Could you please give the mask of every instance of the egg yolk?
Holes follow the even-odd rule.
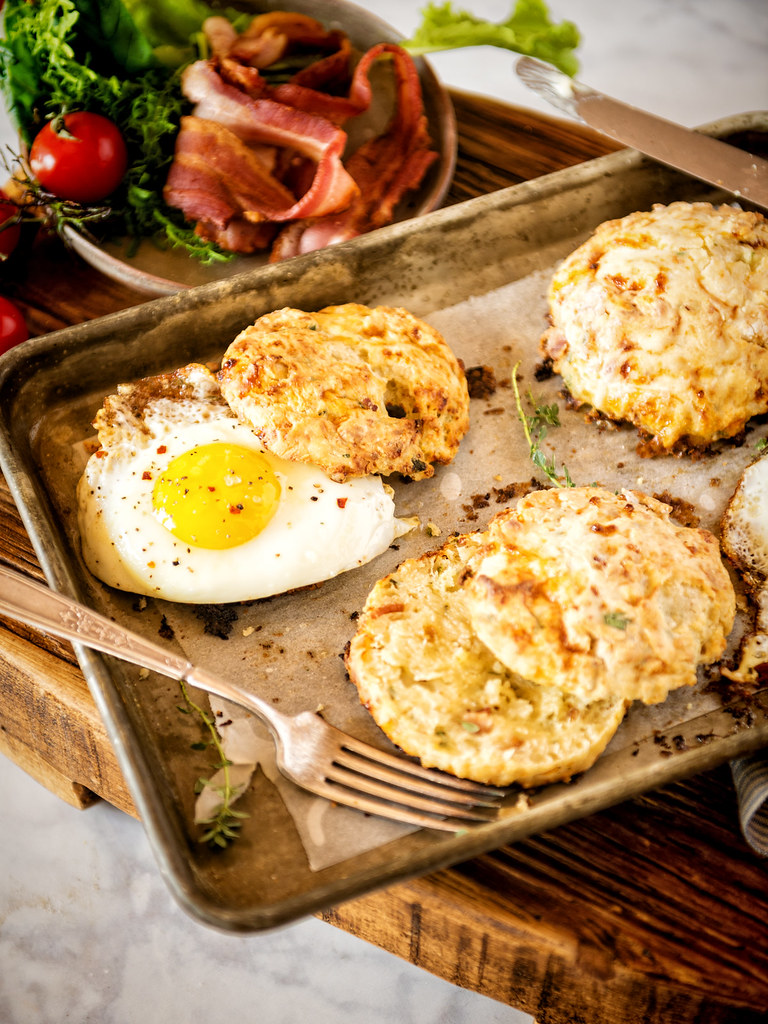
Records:
[[[267,460],[261,453],[236,445],[221,443],[214,443],[196,447],[173,459],[154,484],[152,498],[154,511],[164,526],[177,537],[189,544],[209,549],[225,549],[238,546],[250,540],[262,531],[275,513],[280,499],[281,487]]]

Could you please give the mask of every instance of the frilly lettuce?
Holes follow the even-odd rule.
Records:
[[[546,4],[541,0],[517,0],[512,13],[505,21],[497,23],[481,19],[463,10],[455,10],[450,2],[439,4],[429,3],[421,12],[422,22],[412,37],[402,45],[414,56],[451,49],[487,45],[501,47],[547,61],[572,77],[578,71],[578,62],[574,53],[580,42],[580,33],[572,22],[566,21],[556,24],[552,22]]]

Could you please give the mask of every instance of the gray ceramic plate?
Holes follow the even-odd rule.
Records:
[[[149,241],[142,242],[135,253],[128,254],[130,243],[126,241],[95,242],[67,226],[64,231],[67,243],[87,262],[103,273],[149,295],[165,295],[186,288],[230,277],[264,264],[267,257],[260,255],[238,257],[231,261],[207,266],[181,252],[160,250]],[[455,118],[450,98],[426,61],[418,57],[415,62],[419,72],[425,109],[433,144],[439,155],[419,188],[406,196],[396,210],[395,221],[402,221],[435,210],[443,201],[451,182],[456,161],[457,139]],[[404,37],[389,25],[361,7],[343,0],[291,0],[290,9],[314,17],[329,28],[338,28],[346,32],[356,49],[363,51],[380,42],[399,42]],[[371,123],[385,124],[392,104],[388,79],[381,79],[369,112],[357,119],[355,130],[361,138]],[[232,5],[253,12],[286,9],[285,0],[246,0]],[[350,137],[350,146],[354,150],[354,138]]]

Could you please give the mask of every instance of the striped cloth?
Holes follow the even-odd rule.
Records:
[[[732,761],[730,766],[738,799],[739,815],[742,832],[749,845],[761,856],[768,856],[768,749],[745,758]]]

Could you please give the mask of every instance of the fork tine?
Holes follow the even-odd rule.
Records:
[[[500,798],[508,795],[508,790],[498,788],[445,774],[434,769],[428,769],[419,764],[409,760],[402,755],[397,755],[381,750],[340,731],[326,723],[335,731],[341,747],[372,762],[387,766],[405,774],[427,780],[443,788],[459,790],[485,798]]]
[[[444,782],[442,777],[433,772],[430,776],[420,774],[416,775],[403,771],[400,763],[402,759],[395,759],[398,763],[393,768],[384,763],[369,759],[347,749],[346,745],[335,757],[335,764],[351,770],[366,778],[373,778],[401,789],[410,794],[417,793],[427,797],[432,797],[460,805],[494,808],[498,806],[500,795],[450,786],[450,782]]]
[[[314,783],[311,788],[313,792],[336,803],[351,807],[359,811],[402,823],[454,833],[476,827],[480,824],[494,821],[493,817],[484,817],[480,819],[468,819],[446,816],[439,813],[420,812],[404,804],[392,803],[387,799],[381,799],[374,796],[367,796],[356,790],[349,789],[344,784],[326,780]],[[391,798],[391,789],[386,794]]]
[[[351,770],[337,762],[329,767],[325,774],[327,781],[344,786],[367,795],[418,810],[426,811],[433,814],[475,821],[486,821],[493,820],[499,808],[487,804],[481,807],[452,802],[450,795],[443,793],[441,799],[400,787],[395,788],[388,782],[379,781],[368,774],[361,774],[356,770]]]

